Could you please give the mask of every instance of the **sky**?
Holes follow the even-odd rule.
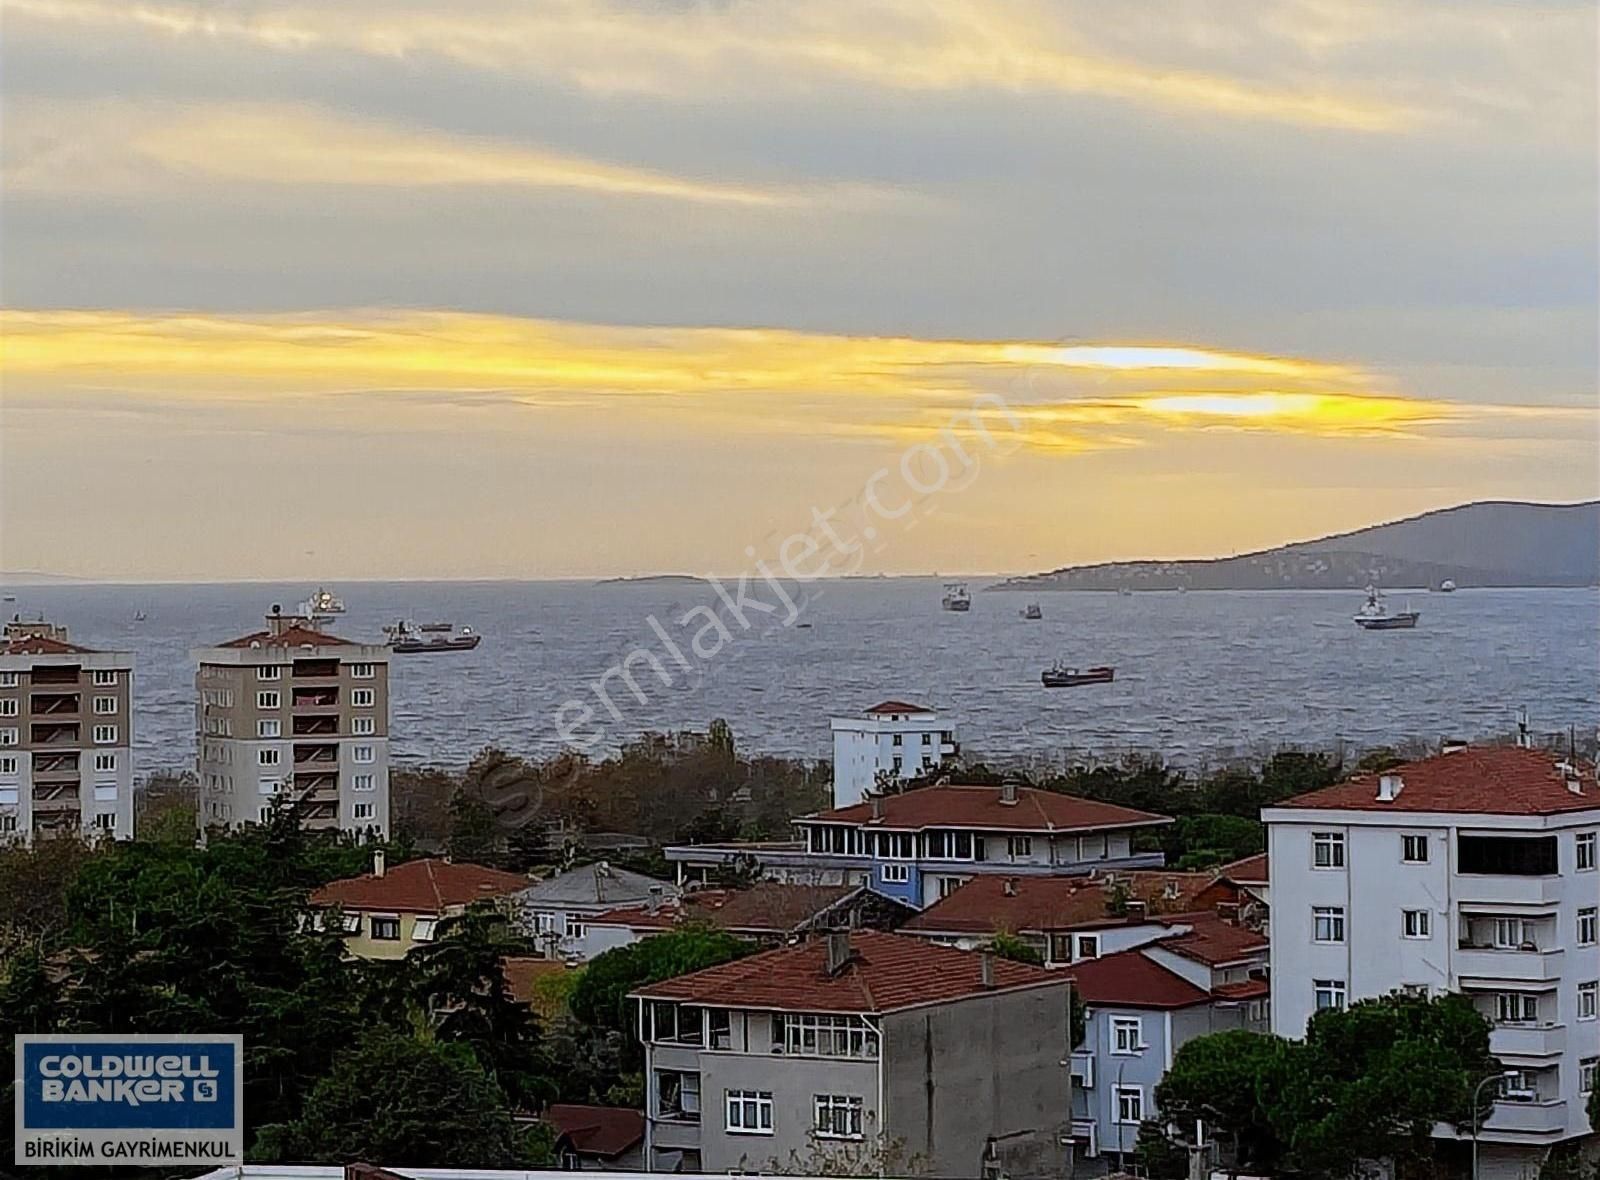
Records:
[[[574,577],[741,570],[846,517],[875,535],[827,572],[1024,571],[1089,561],[1230,554],[1482,498],[1583,500],[1598,488],[1596,6],[1574,0],[1140,0],[806,0],[0,0],[0,380],[0,569],[118,580]]]

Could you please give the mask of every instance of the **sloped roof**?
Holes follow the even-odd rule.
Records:
[[[616,908],[591,919],[589,925],[618,925],[638,929],[668,929],[682,922],[703,922],[735,933],[782,934],[794,930],[863,887],[844,885],[829,886],[762,881],[742,890],[710,889],[686,893],[677,902],[659,907],[653,914],[643,906]]]
[[[805,820],[865,824],[886,829],[915,830],[932,827],[949,827],[1037,832],[1058,831],[1089,831],[1106,828],[1147,826],[1171,823],[1171,818],[1087,799],[1028,787],[1016,787],[1016,802],[1002,802],[1002,786],[938,785],[879,798],[880,818],[874,819],[871,801],[808,815]]]
[[[1153,960],[1135,948],[1102,957],[1078,962],[1064,972],[1072,978],[1079,995],[1086,1004],[1119,1007],[1174,1009],[1210,1002],[1211,994]]]
[[[440,914],[449,908],[516,892],[529,882],[525,876],[470,863],[456,863],[441,859],[426,859],[407,862],[388,868],[382,877],[371,874],[331,882],[311,894],[310,903],[320,906],[338,905],[344,909]]]
[[[91,653],[95,650],[66,641],[59,640],[44,636],[25,636],[0,645],[0,655],[43,655]]]
[[[1244,885],[1267,884],[1269,880],[1268,869],[1268,854],[1264,852],[1250,857],[1243,858],[1222,866],[1218,871],[1219,875],[1239,884]]]
[[[320,631],[294,624],[275,634],[267,630],[254,632],[216,645],[225,648],[243,648],[276,646],[293,647],[350,646],[351,641]]]
[[[994,989],[982,986],[980,953],[933,945],[921,939],[868,930],[849,932],[853,960],[834,976],[826,973],[826,938],[815,938],[641,988],[634,995],[736,1008],[843,1013],[884,1013],[924,1005],[958,1000],[992,991],[1066,985],[1064,975],[1000,958],[993,961]]]
[[[1382,774],[1398,776],[1404,786],[1388,803],[1377,800],[1380,774],[1364,773],[1338,784],[1292,798],[1275,806],[1281,808],[1413,812],[1438,812],[1533,816],[1600,808],[1600,796],[1593,764],[1582,764],[1575,769],[1582,793],[1568,791],[1563,773],[1556,768],[1561,758],[1549,751],[1510,746],[1469,746],[1398,766]]]
[[[556,1132],[558,1139],[566,1139],[577,1153],[609,1159],[619,1156],[642,1141],[644,1132],[644,1117],[642,1112],[631,1108],[569,1104],[552,1104],[545,1112],[544,1119]]]
[[[1145,901],[1144,915],[1113,915],[1108,908],[1116,888],[1103,877],[1083,875],[1048,877],[977,874],[902,927],[903,932],[982,934],[998,932],[1027,933],[1135,923],[1167,914],[1191,913],[1214,901],[1233,900],[1239,891],[1210,873],[1118,871],[1112,879],[1126,890],[1129,899]]]
[[[933,709],[927,706],[910,703],[898,700],[887,700],[864,710],[868,715],[893,714],[932,713]]]
[[[542,881],[530,884],[525,878],[517,899],[521,904],[559,906],[564,905],[613,906],[646,901],[652,887],[660,888],[665,897],[679,892],[676,885],[604,862],[597,862],[564,871]]]
[[[1212,967],[1260,957],[1270,946],[1266,935],[1248,928],[1224,922],[1212,912],[1163,918],[1166,923],[1188,925],[1188,930],[1163,938],[1157,945],[1190,959]]]

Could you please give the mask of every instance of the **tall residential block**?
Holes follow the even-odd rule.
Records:
[[[282,615],[275,607],[265,629],[194,653],[197,664],[197,738],[201,828],[232,827],[263,820],[277,799],[297,803],[305,827],[387,836],[390,823],[388,699],[388,648],[345,640],[317,629],[308,618]]]
[[[96,651],[70,642],[65,626],[12,619],[0,638],[0,840],[32,841],[41,838],[78,836],[130,839],[134,830],[131,692],[134,662],[131,653]]]

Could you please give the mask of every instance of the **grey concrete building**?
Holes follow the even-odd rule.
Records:
[[[778,1171],[843,1175],[910,1174],[969,1179],[1002,1173],[1015,1178],[1066,1176],[1071,1170],[1069,981],[1063,974],[881,931],[835,932],[643,988],[636,993],[646,1054],[646,1158],[652,1170],[695,1172]]]

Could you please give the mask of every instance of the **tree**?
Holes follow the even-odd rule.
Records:
[[[569,1003],[575,1017],[593,1027],[631,1034],[636,1026],[627,994],[645,985],[731,961],[752,953],[756,945],[715,929],[687,926],[602,953],[588,963]]]
[[[454,861],[490,865],[498,865],[501,834],[495,819],[494,811],[486,801],[462,787],[452,797],[449,808],[450,825],[445,841],[445,851]]]
[[[1234,1158],[1240,1166],[1258,1174],[1275,1174],[1286,1149],[1276,1119],[1276,1097],[1290,1076],[1295,1047],[1285,1040],[1244,1030],[1230,1030],[1193,1039],[1179,1047],[1169,1071],[1156,1088],[1155,1099],[1164,1120],[1191,1128],[1199,1119],[1231,1139]]]
[[[1044,957],[1041,951],[1017,935],[1002,931],[993,936],[988,949],[1000,958],[1042,967],[1044,963]]]
[[[468,1046],[409,1036],[383,1026],[373,1026],[335,1060],[331,1072],[313,1086],[297,1118],[263,1128],[250,1155],[263,1162],[346,1163],[362,1160],[401,1161],[414,1166],[488,1168],[522,1167],[552,1162],[537,1141],[526,1138],[513,1120],[506,1093],[490,1078]]]

